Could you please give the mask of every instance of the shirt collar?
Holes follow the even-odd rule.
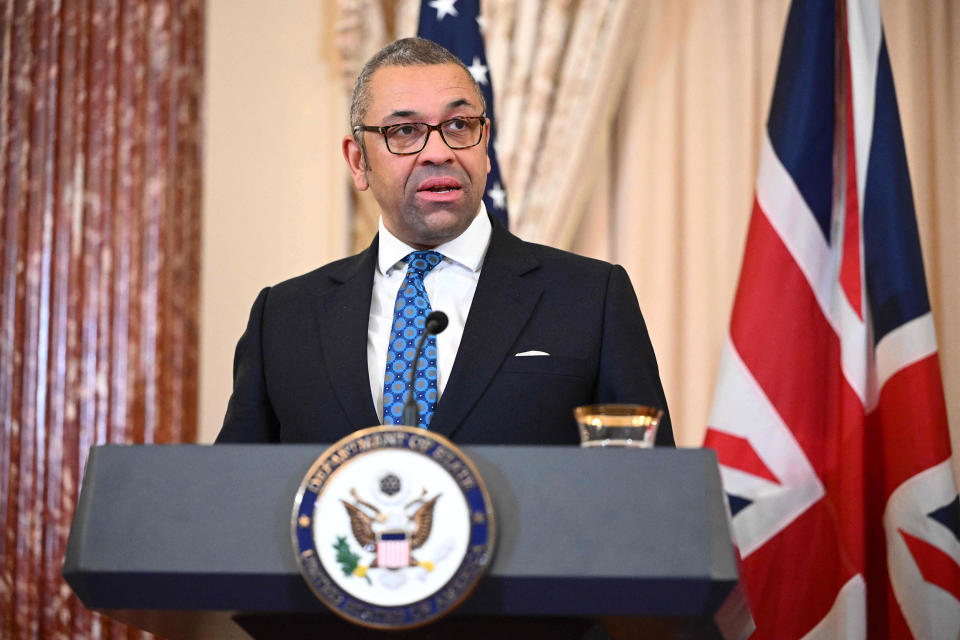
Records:
[[[465,231],[457,237],[433,249],[440,253],[447,259],[458,263],[475,272],[480,270],[492,233],[492,226],[487,214],[485,204],[481,201],[479,212]],[[411,252],[416,250],[397,238],[385,228],[381,215],[379,222],[378,270],[381,274],[385,274]]]

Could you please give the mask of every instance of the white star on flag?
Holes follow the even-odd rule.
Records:
[[[481,33],[485,33],[487,24],[485,17],[477,15],[476,21],[478,28]]]
[[[456,0],[432,0],[429,4],[429,6],[437,11],[437,20],[440,21],[447,15],[457,17],[458,13],[455,7]]]
[[[487,194],[493,201],[494,205],[497,209],[501,209],[505,208],[506,202],[506,193],[498,181],[492,188],[488,189]]]
[[[487,84],[487,79],[488,67],[482,64],[480,58],[475,56],[472,64],[467,68],[477,83],[483,85]]]

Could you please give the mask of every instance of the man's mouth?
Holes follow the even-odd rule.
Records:
[[[456,179],[448,177],[435,177],[423,181],[418,187],[417,191],[421,193],[425,192],[430,193],[435,193],[439,194],[448,193],[461,190],[461,185]]]

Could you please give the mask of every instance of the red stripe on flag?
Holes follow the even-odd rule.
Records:
[[[708,428],[703,447],[714,449],[717,453],[720,464],[766,479],[776,484],[780,484],[778,479],[763,462],[747,439],[714,429]]]
[[[845,214],[842,256],[839,281],[846,298],[859,319],[863,319],[861,277],[858,191],[856,163],[855,133],[849,52],[849,43],[843,45],[843,62],[845,73],[846,97],[845,101],[846,127],[846,167]]]
[[[841,587],[858,572],[848,559],[838,555],[839,540],[836,516],[822,499],[801,515],[775,537],[743,560],[745,582],[757,630],[751,639],[758,640],[769,638],[799,638],[811,630],[830,610]]]
[[[902,611],[896,601],[888,575],[886,590],[888,601],[893,605],[889,607],[887,617],[880,620],[880,626],[874,624],[878,617],[878,613],[871,608],[872,602],[868,599],[867,638],[882,640],[886,638],[892,638],[898,640],[914,640],[914,636],[910,630]]]
[[[942,550],[920,538],[912,535],[900,528],[898,531],[908,547],[924,579],[928,582],[937,586],[951,594],[955,599],[960,600],[960,568],[952,558]]]
[[[884,475],[882,482],[870,486],[882,487],[884,502],[898,486],[915,475],[950,458],[951,454],[946,408],[942,387],[938,354],[935,353],[900,370],[889,379],[881,391],[877,407],[871,412],[870,440],[879,439],[883,444],[882,457],[874,461],[883,467]]]

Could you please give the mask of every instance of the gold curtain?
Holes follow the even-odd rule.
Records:
[[[0,177],[0,224],[4,232],[0,255],[0,513],[4,527],[0,545],[0,638],[139,637],[140,633],[86,611],[63,582],[60,571],[87,454],[92,444],[193,441],[196,430],[197,303],[200,242],[200,116],[203,74],[203,0],[117,0],[45,2],[9,2],[2,3],[0,46],[2,53]]]

